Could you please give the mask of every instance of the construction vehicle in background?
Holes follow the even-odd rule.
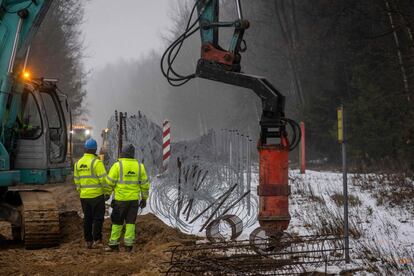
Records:
[[[109,138],[110,130],[107,128],[105,128],[101,133],[102,141],[102,145],[99,151],[99,157],[104,163],[105,165],[105,161],[108,159],[109,145]]]
[[[241,73],[241,53],[247,49],[244,37],[245,31],[249,28],[250,22],[244,19],[240,0],[234,0],[234,6],[236,10],[237,19],[233,21],[223,22],[219,20],[220,0],[196,0],[191,12],[185,31],[167,48],[161,59],[161,69],[170,84],[174,86],[179,86],[184,84],[196,77],[250,89],[262,100],[262,115],[260,121],[260,136],[258,144],[259,158],[259,184],[258,188],[259,202],[259,210],[258,219],[263,233],[267,236],[273,238],[277,241],[288,227],[290,220],[288,200],[290,189],[288,182],[288,153],[298,145],[300,138],[300,128],[298,124],[285,116],[285,96],[281,93],[265,78]],[[201,35],[201,57],[198,62],[196,72],[189,75],[183,75],[175,71],[173,65],[184,42],[187,38],[199,30]],[[228,48],[224,50],[219,44],[219,28],[234,28],[234,32]],[[288,137],[287,128],[291,128],[291,137]],[[196,20],[191,19],[196,14]]]
[[[70,148],[71,158],[73,159],[73,163],[79,159],[83,156],[84,152],[84,147],[85,141],[92,137],[92,127],[88,125],[82,124],[74,124],[73,126],[72,124],[71,137],[71,143]]]
[[[29,45],[45,16],[51,4],[51,0],[0,0],[0,137],[0,220],[11,222],[13,238],[24,240],[26,248],[35,248],[58,245],[60,236],[59,215],[57,204],[51,193],[42,189],[42,184],[53,183],[63,183],[71,170],[70,163],[67,158],[68,136],[67,121],[69,117],[69,108],[66,96],[58,91],[56,80],[43,78],[31,79],[25,67]]]

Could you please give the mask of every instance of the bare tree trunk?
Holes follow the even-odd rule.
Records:
[[[414,45],[413,32],[411,27],[408,23],[406,26],[407,35],[409,39],[410,43],[410,47],[413,48],[414,48]]]
[[[297,60],[299,59],[298,55],[299,49],[298,50],[299,33],[299,29],[297,24],[296,11],[296,7],[295,0],[291,0],[292,18],[291,16],[292,22],[291,34],[292,38],[293,58],[294,71],[296,76],[295,79],[297,83],[297,87],[298,87],[301,99],[301,104],[304,105],[305,103],[305,99],[303,91],[302,83],[300,74],[300,70],[299,66],[300,62]]]
[[[387,11],[386,10],[390,23],[391,27],[393,31],[393,35],[397,51],[397,56],[401,72],[403,82],[404,92],[405,92],[407,96],[407,100],[410,101],[410,94],[408,81],[406,69],[404,65],[401,49],[401,46],[393,16],[390,3],[389,0],[384,0]]]
[[[282,36],[287,46],[288,56],[288,62],[291,72],[293,80],[295,93],[299,106],[303,106],[305,101],[303,93],[297,58],[297,41],[298,31],[296,22],[293,22],[294,27],[292,28],[289,20],[286,14],[286,9],[283,1],[275,0],[275,5],[276,17],[278,21]],[[292,10],[291,21],[296,21],[296,14],[294,1],[291,1],[292,6]]]

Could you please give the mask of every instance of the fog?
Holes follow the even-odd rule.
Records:
[[[188,8],[183,1],[179,2],[158,0],[144,5],[138,1],[126,1],[128,9],[125,15],[125,6],[117,7],[109,2],[103,7],[92,0],[86,11],[85,31],[87,51],[90,55],[86,60],[86,64],[92,71],[89,80],[86,107],[89,111],[89,123],[92,124],[97,134],[105,127],[108,120],[115,110],[136,113],[140,110],[157,123],[161,124],[164,119],[170,119],[172,124],[172,136],[177,140],[192,138],[207,132],[211,128],[237,129],[256,138],[258,131],[258,122],[261,111],[259,99],[250,91],[204,80],[196,79],[179,88],[170,87],[160,72],[159,64],[160,56],[172,38],[181,33],[188,18]],[[197,33],[184,44],[182,53],[177,60],[177,69],[184,74],[194,73],[200,51],[200,40]],[[260,55],[256,55],[254,50],[248,50],[243,61],[245,71],[258,74],[267,73],[253,65],[257,58],[264,58]],[[231,32],[225,31],[221,37],[226,48]],[[259,36],[261,24],[257,24],[251,32]],[[235,13],[222,10],[229,19],[234,19]],[[234,8],[228,4],[227,9]],[[134,6],[137,10],[131,11]]]
[[[166,32],[171,24],[170,10],[172,5],[171,0],[154,0],[150,1],[138,0],[122,0],[118,1],[102,0],[94,0],[86,2],[85,9],[85,17],[82,29],[84,37],[85,51],[85,64],[87,68],[96,71],[111,63],[115,63],[122,59],[127,60],[138,60],[152,50],[159,50],[163,47],[162,34]]]
[[[169,12],[172,5],[169,0],[154,0],[150,1],[136,0],[125,0],[119,1],[99,0],[97,1],[88,1],[85,10],[85,17],[82,29],[84,40],[84,64],[89,73],[87,88],[87,99],[84,103],[85,109],[89,111],[87,116],[88,123],[93,126],[95,135],[99,135],[101,129],[105,128],[110,116],[115,109],[124,110],[134,110],[125,89],[126,83],[131,75],[126,73],[134,68],[132,64],[144,58],[152,51],[161,51],[164,45],[162,35],[167,31],[171,24]],[[125,68],[125,72],[110,72],[111,64],[119,64],[121,68]],[[105,68],[110,69],[104,73]]]
[[[242,54],[242,72],[264,76],[286,97],[286,117],[307,123],[308,159],[338,158],[336,108],[344,103],[349,109],[349,141],[353,156],[367,158],[392,156],[412,160],[413,147],[412,128],[414,114],[409,102],[402,96],[390,98],[390,91],[396,91],[395,95],[405,95],[401,91],[403,77],[396,50],[395,38],[389,30],[389,18],[382,5],[373,5],[373,1],[341,0],[332,2],[320,1],[298,1],[243,0],[244,15],[251,23],[245,35],[248,50]],[[84,62],[92,71],[88,85],[88,100],[84,107],[89,110],[89,120],[98,135],[115,110],[136,113],[140,110],[156,123],[161,124],[164,119],[171,119],[172,141],[193,138],[205,133],[210,129],[236,129],[255,140],[258,136],[261,105],[259,98],[251,91],[209,81],[194,79],[180,87],[171,87],[160,73],[160,57],[171,41],[182,33],[187,23],[189,11],[195,2],[188,0],[118,1],[114,3],[96,0],[88,2],[84,32],[87,57]],[[175,70],[184,75],[194,73],[200,53],[200,36],[196,32],[184,45],[175,63]],[[221,20],[226,21],[237,18],[233,1],[221,1]],[[402,50],[406,56],[411,56],[413,44],[404,30],[396,35],[405,46]],[[232,30],[228,28],[220,33],[220,45],[226,50]],[[389,133],[383,143],[374,137],[382,136]],[[414,68],[408,62],[406,70]],[[367,16],[360,14],[360,10],[366,11]],[[410,70],[406,78],[414,76]]]
[[[109,16],[99,12],[100,6],[87,9],[86,24],[91,24],[93,16],[100,19],[84,30],[85,34],[98,31],[86,40],[91,56],[86,63],[93,69],[88,86],[88,100],[86,106],[89,110],[89,120],[98,135],[115,110],[136,114],[140,110],[159,125],[165,119],[171,120],[172,141],[194,138],[212,129],[236,129],[255,140],[259,133],[259,121],[262,110],[259,97],[252,92],[241,88],[199,79],[194,79],[179,88],[170,86],[160,72],[160,57],[171,41],[183,33],[193,1],[163,1],[159,0],[140,6],[141,1],[130,2],[127,13],[124,6],[112,9]],[[329,141],[329,149],[336,150],[336,143],[331,130],[335,125],[335,108],[350,85],[344,74],[352,74],[352,65],[345,67],[346,55],[346,40],[337,29],[349,24],[346,17],[338,24],[335,14],[342,11],[342,5],[326,6],[324,2],[290,1],[253,1],[243,0],[244,17],[251,23],[245,35],[247,51],[242,54],[242,71],[249,74],[265,76],[286,98],[286,115],[290,118],[311,122],[309,135],[316,138],[311,144],[323,149]],[[200,53],[200,36],[196,32],[184,45],[175,65],[176,71],[184,75],[194,73]],[[237,16],[233,1],[223,1],[221,8],[222,21],[234,20]],[[229,47],[229,41],[233,30],[229,28],[220,32],[220,45],[225,49]],[[315,13],[314,9],[323,11],[327,7],[326,13]],[[134,12],[131,7],[139,9]]]

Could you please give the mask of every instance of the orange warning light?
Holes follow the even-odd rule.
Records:
[[[26,71],[24,71],[23,74],[23,78],[26,79],[30,79],[31,75],[30,72]]]

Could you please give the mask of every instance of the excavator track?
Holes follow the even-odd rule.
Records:
[[[60,237],[59,210],[56,202],[50,192],[41,190],[35,190],[33,191],[21,191],[19,192],[22,203],[21,213],[22,217],[22,239],[24,240],[26,249],[35,249],[55,246],[59,245]]]

